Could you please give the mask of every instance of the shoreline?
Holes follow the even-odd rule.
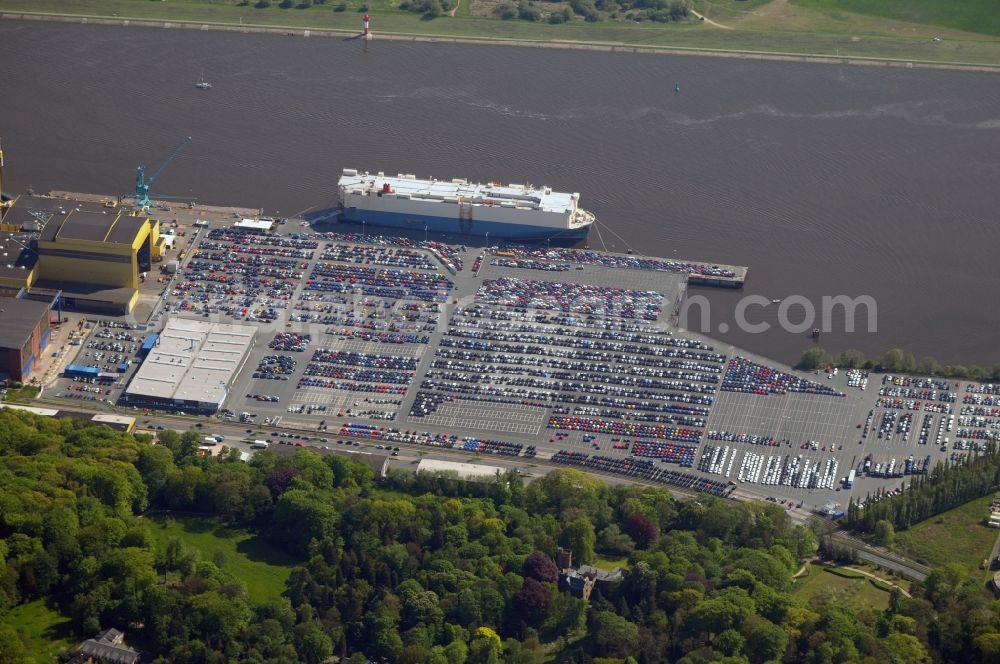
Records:
[[[598,51],[616,53],[695,56],[755,60],[860,66],[872,66],[1000,73],[1000,65],[969,63],[958,63],[859,56],[845,57],[799,53],[720,49],[716,48],[643,46],[609,42],[580,42],[565,40],[542,41],[510,39],[487,39],[476,37],[380,32],[372,38],[377,40],[488,45]],[[88,15],[18,11],[0,11],[0,20],[17,20],[190,30],[233,32],[252,34],[278,34],[286,36],[317,37],[339,37],[345,39],[362,39],[360,32],[330,28],[312,28],[177,20],[173,21],[98,15]]]

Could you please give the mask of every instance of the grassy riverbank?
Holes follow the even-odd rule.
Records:
[[[372,28],[376,35],[487,40],[511,40],[538,43],[678,49],[887,60],[951,64],[974,64],[1000,67],[1000,38],[995,34],[978,34],[965,30],[983,0],[955,0],[955,12],[922,14],[913,10],[897,13],[912,20],[894,19],[889,9],[882,8],[881,15],[851,11],[858,2],[823,0],[694,0],[692,6],[708,20],[665,24],[648,22],[632,23],[610,20],[592,23],[578,19],[559,25],[490,18],[488,0],[461,0],[454,17],[444,16],[429,21],[416,14],[399,11],[397,0],[347,0],[342,11],[333,11],[339,0],[305,9],[273,6],[261,10],[250,4],[241,7],[233,0],[168,0],[160,3],[143,0],[0,0],[0,11],[12,16],[22,12],[83,17],[177,22],[257,28],[331,30],[357,35],[361,26],[360,8],[367,5],[373,17]],[[984,22],[985,30],[1000,33],[989,20]],[[919,5],[918,0],[907,3],[900,1],[891,5]]]

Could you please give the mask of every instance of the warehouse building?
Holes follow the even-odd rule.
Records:
[[[499,472],[502,476],[507,469],[496,466],[481,464],[473,464],[447,461],[438,459],[421,458],[415,472],[442,473],[455,473],[460,480],[475,480],[495,478]]]
[[[159,408],[198,413],[214,413],[221,408],[235,379],[241,370],[255,341],[256,328],[252,326],[215,323],[171,317],[122,396],[122,405]]]
[[[137,300],[141,273],[150,271],[152,263],[161,260],[167,248],[158,220],[120,208],[113,199],[103,203],[46,196],[23,195],[16,198],[6,211],[0,231],[0,251],[8,254],[0,264],[0,292],[9,294],[28,289],[41,292],[43,298],[61,291],[63,307],[95,313],[121,315],[130,312]]]
[[[0,296],[16,297],[35,281],[37,274],[37,253],[29,247],[34,239],[32,235],[19,232],[0,232]]]
[[[31,372],[47,344],[50,328],[51,299],[48,303],[0,296],[0,374],[13,380],[24,381]]]

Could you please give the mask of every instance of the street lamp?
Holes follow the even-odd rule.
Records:
[[[364,236],[366,233],[366,221],[364,220],[362,220],[363,231],[362,235]]]
[[[487,248],[489,245],[488,239],[489,237],[489,233],[488,230],[485,234],[485,239]]]
[[[426,224],[424,228],[425,236],[425,244],[427,243],[428,239],[428,227]]]

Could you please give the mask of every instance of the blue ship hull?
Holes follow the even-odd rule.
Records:
[[[345,208],[337,218],[338,221],[377,227],[399,228],[414,231],[422,231],[426,228],[430,232],[457,234],[503,239],[526,241],[575,242],[587,237],[590,225],[574,229],[561,229],[548,227],[510,224],[478,220],[462,220],[436,216],[407,214]]]

